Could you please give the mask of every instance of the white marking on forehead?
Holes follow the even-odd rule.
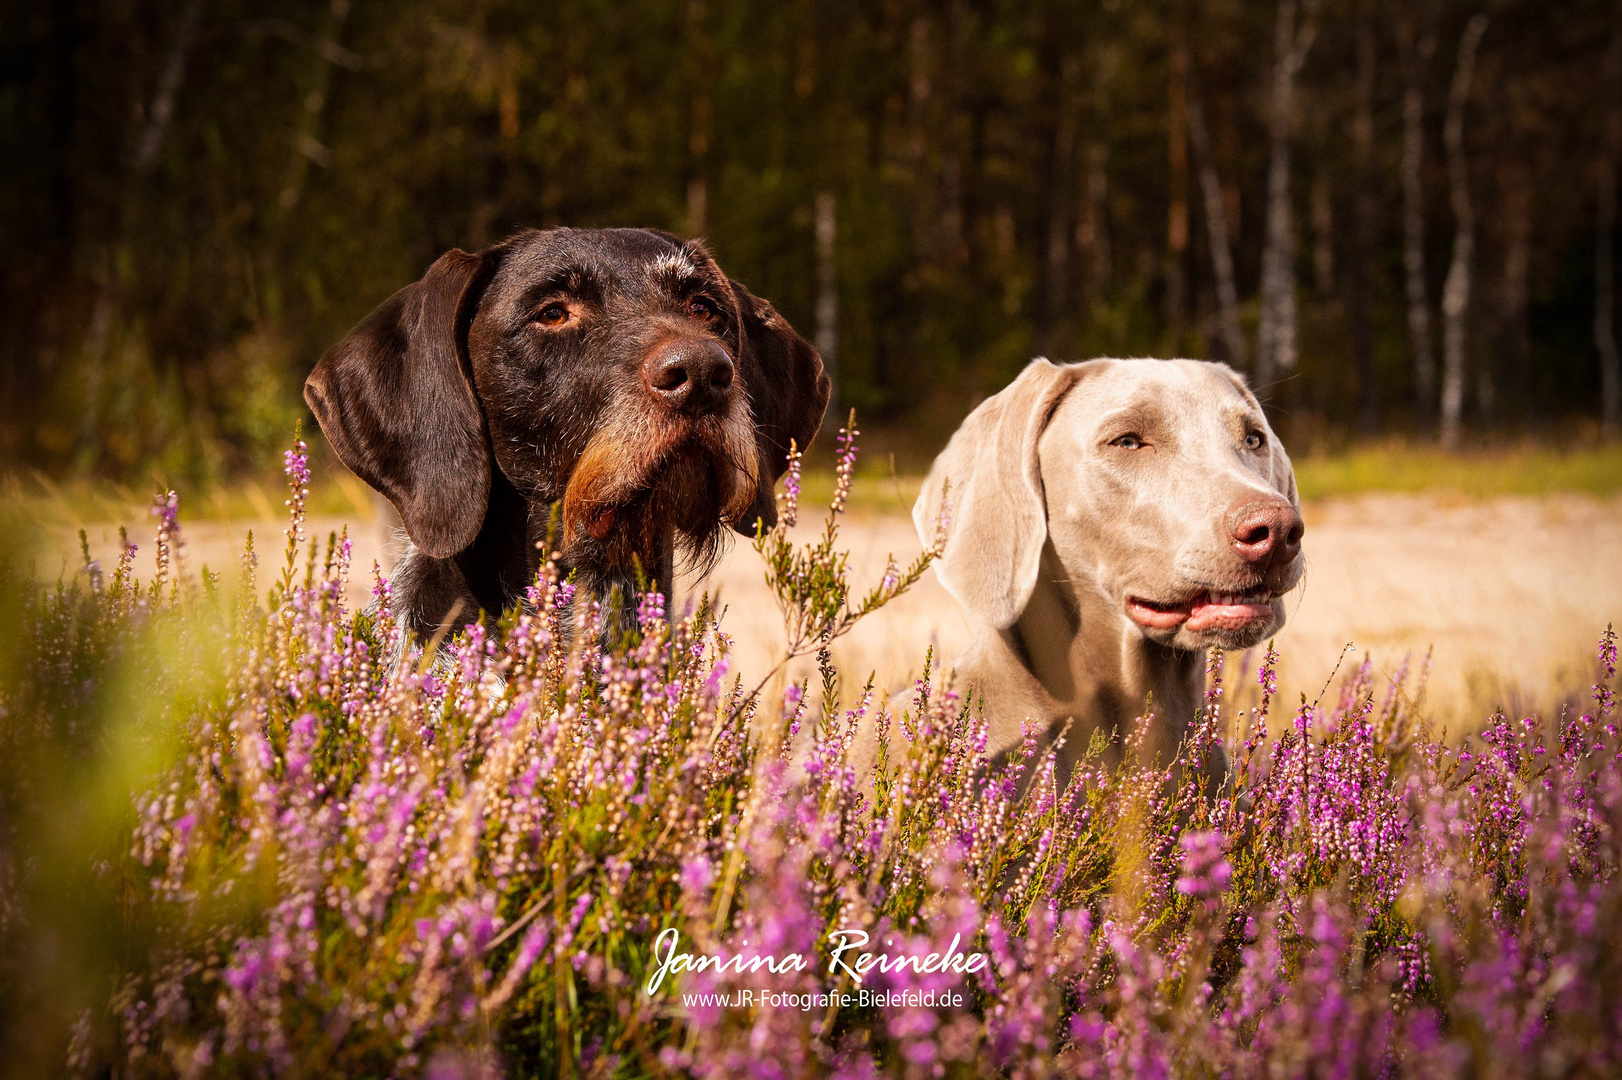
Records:
[[[694,276],[698,271],[689,254],[684,248],[673,252],[667,252],[657,255],[649,264],[651,272],[656,276],[678,280]]]

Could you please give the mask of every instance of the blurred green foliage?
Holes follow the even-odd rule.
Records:
[[[136,818],[135,799],[175,766],[183,753],[184,720],[196,710],[220,706],[226,694],[225,657],[218,646],[231,618],[217,591],[172,578],[138,585],[125,567],[85,565],[51,583],[30,580],[19,568],[18,538],[25,534],[12,510],[0,522],[0,714],[0,941],[0,1033],[10,1075],[62,1075],[65,1039],[86,1011],[104,1002],[120,970],[143,961],[163,925],[130,917],[148,888],[128,872],[129,835]],[[127,590],[120,603],[106,604],[100,587],[106,582]]]

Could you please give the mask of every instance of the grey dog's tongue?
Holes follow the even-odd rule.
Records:
[[[1236,603],[1217,603],[1208,595],[1198,599],[1192,604],[1185,628],[1197,632],[1209,629],[1240,629],[1252,620],[1265,618],[1271,614],[1271,605],[1265,602],[1242,600]]]
[[[1214,597],[1207,593],[1179,605],[1154,605],[1129,601],[1128,613],[1135,622],[1148,628],[1168,630],[1180,627],[1195,632],[1213,629],[1240,629],[1253,620],[1268,617],[1271,613],[1271,603],[1259,600],[1251,601],[1236,597]],[[1218,598],[1230,602],[1217,603]]]

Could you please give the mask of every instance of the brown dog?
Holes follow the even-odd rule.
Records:
[[[342,461],[396,505],[413,545],[391,579],[397,609],[412,631],[427,636],[461,603],[457,624],[514,606],[536,573],[552,507],[561,504],[563,560],[583,587],[602,597],[615,585],[628,600],[637,563],[669,594],[676,550],[700,562],[713,558],[726,526],[751,535],[758,521],[775,523],[774,484],[784,470],[790,439],[805,447],[820,425],[831,389],[819,356],[768,303],[727,277],[702,246],[657,230],[529,230],[475,255],[455,249],[439,258],[420,281],[395,293],[320,360],[305,384],[305,398]]]

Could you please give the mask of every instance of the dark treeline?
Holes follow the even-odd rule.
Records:
[[[379,0],[60,0],[16,12],[0,26],[0,114],[7,180],[0,189],[0,320],[7,461],[117,475],[153,467],[215,475],[263,461],[302,410],[297,385],[324,347],[446,248],[489,245],[519,226],[645,224],[706,237],[727,270],[770,298],[837,362],[839,399],[869,418],[940,432],[1032,355],[1178,354],[1226,359],[1248,371],[1286,420],[1310,431],[1458,433],[1616,418],[1616,172],[1622,145],[1622,18],[1615,0],[1236,0],[1079,3],[797,0],[770,3]]]

